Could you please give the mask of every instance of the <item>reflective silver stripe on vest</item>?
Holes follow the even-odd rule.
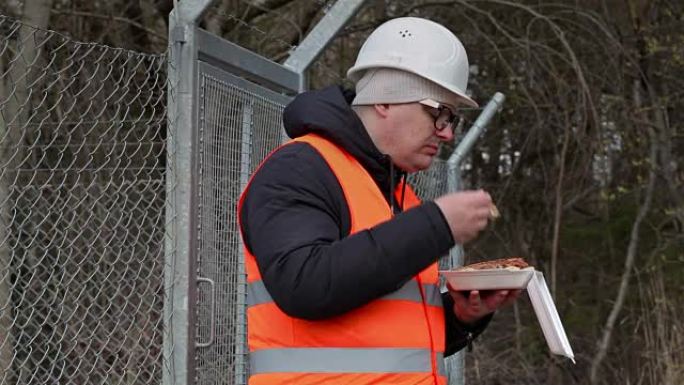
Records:
[[[247,306],[253,306],[273,302],[271,297],[264,285],[262,280],[252,282],[247,284]]]
[[[418,289],[418,284],[415,280],[411,280],[396,291],[379,298],[382,300],[405,300],[422,303],[421,295]],[[274,302],[264,285],[263,281],[259,280],[248,284],[247,291],[247,305],[252,306]],[[427,304],[433,306],[443,306],[438,285],[428,284],[424,284],[423,287],[425,294]]]
[[[418,282],[414,280],[410,280],[399,289],[380,298],[380,299],[393,300],[406,300],[418,302],[422,302],[421,295],[418,289]],[[425,295],[427,304],[433,306],[443,306],[438,285],[428,284],[423,284],[423,288]]]
[[[250,352],[250,374],[283,373],[422,373],[432,373],[432,367],[430,349],[376,348],[286,348],[282,349],[264,349]],[[436,357],[439,375],[445,376],[444,360],[442,353],[437,353]]]

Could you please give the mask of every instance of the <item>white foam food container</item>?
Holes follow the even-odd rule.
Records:
[[[447,281],[454,290],[491,290],[526,289],[550,351],[554,354],[565,356],[575,363],[574,355],[558,313],[542,273],[531,267],[523,269],[489,269],[458,271],[440,271],[440,273]]]
[[[517,289],[525,289],[535,272],[533,268],[527,268],[523,269],[491,269],[442,271],[439,272],[455,290],[494,290]]]

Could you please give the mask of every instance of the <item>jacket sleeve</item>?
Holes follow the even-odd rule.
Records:
[[[241,224],[245,243],[256,259],[265,285],[277,305],[288,315],[311,320],[327,318],[344,313],[397,289],[448,251],[453,242],[448,226],[436,204],[428,202],[397,215],[393,218],[372,228],[347,236],[349,229],[349,213],[339,184],[323,158],[309,144],[295,143],[283,147],[267,160],[253,178],[244,199],[241,214]]]
[[[474,339],[484,331],[493,317],[493,313],[484,317],[473,325],[468,325],[461,322],[455,315],[453,311],[454,302],[448,292],[442,294],[442,298],[444,306],[445,312],[446,340],[446,345],[444,355],[446,357],[455,353],[467,346],[470,347]]]

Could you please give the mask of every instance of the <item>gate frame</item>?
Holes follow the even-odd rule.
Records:
[[[199,28],[197,23],[215,0],[174,0],[174,8],[169,15],[169,32],[167,160],[168,168],[166,190],[165,284],[163,360],[165,368],[162,381],[163,385],[194,384],[196,377],[195,348],[211,345],[211,341],[199,344],[196,339],[197,282],[214,282],[197,274],[198,242],[196,231],[198,224],[198,204],[199,176],[197,170],[199,163],[198,145],[199,109],[199,74],[203,62],[266,88],[290,96],[306,90],[306,71],[339,31],[361,8],[367,0],[342,0],[335,3],[296,49],[292,51],[286,62],[281,65]],[[241,162],[241,175],[248,175],[250,162]],[[236,384],[242,384],[246,381],[236,373]],[[242,345],[237,347],[244,349],[246,333],[241,333]],[[242,124],[243,137],[250,125]],[[241,178],[241,186],[245,187],[248,178]],[[240,263],[244,265],[244,256],[240,255]],[[238,360],[245,356],[238,354]]]

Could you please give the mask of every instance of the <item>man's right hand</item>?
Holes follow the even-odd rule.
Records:
[[[475,191],[465,191],[447,194],[436,199],[435,202],[441,210],[445,217],[451,230],[455,243],[463,244],[477,237],[478,233],[486,227],[490,216],[490,209],[493,205],[491,197],[488,193],[482,190]]]

